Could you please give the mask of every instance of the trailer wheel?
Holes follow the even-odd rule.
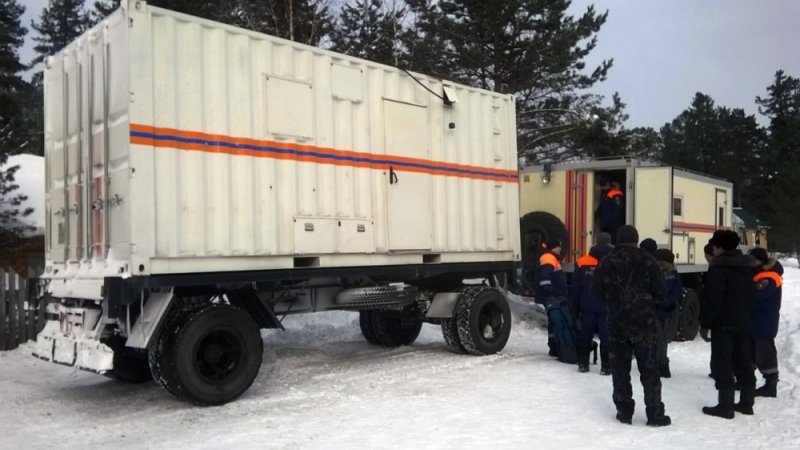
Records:
[[[458,331],[458,323],[455,317],[451,318],[441,319],[441,328],[445,344],[450,351],[457,354],[462,354],[466,353],[465,347],[461,344]]]
[[[202,303],[192,302],[182,298],[177,298],[165,319],[159,335],[154,344],[150,349],[148,353],[148,364],[153,380],[169,393],[175,395],[173,389],[174,381],[166,379],[169,372],[165,373],[163,368],[168,366],[172,358],[172,344],[176,329],[180,323],[184,321],[187,316],[196,311],[209,305],[209,303]]]
[[[368,343],[375,345],[379,345],[372,323],[372,310],[360,310],[359,313],[359,323],[362,334]]]
[[[511,323],[510,308],[504,296],[496,289],[484,287],[471,287],[465,289],[459,297],[454,313],[457,325],[459,340],[466,352],[475,355],[486,355],[496,353],[504,348],[510,335]]]
[[[680,309],[677,330],[675,338],[676,341],[690,341],[694,340],[698,332],[700,326],[699,322],[700,304],[697,294],[693,289],[687,289],[686,294],[680,305]]]
[[[219,405],[233,400],[249,388],[258,373],[262,360],[263,345],[258,327],[250,316],[243,310],[226,304],[217,304],[191,312],[178,322],[173,331],[165,330],[168,334],[169,351],[161,353],[162,364],[160,368],[167,390],[180,399],[200,405]]]
[[[372,318],[371,322],[377,345],[389,347],[393,347],[409,345],[415,341],[419,335],[423,322],[417,315],[415,309],[411,308],[405,308],[402,310],[372,310],[371,313]]]

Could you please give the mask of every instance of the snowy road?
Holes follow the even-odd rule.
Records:
[[[673,378],[664,380],[663,398],[674,426],[658,429],[646,427],[640,386],[634,386],[637,408],[633,426],[620,425],[614,418],[610,377],[600,376],[596,365],[589,374],[579,374],[574,366],[559,363],[546,356],[545,333],[534,324],[516,323],[509,344],[500,355],[478,358],[447,353],[437,327],[425,325],[420,339],[413,346],[390,350],[370,346],[362,341],[354,314],[328,313],[287,318],[290,329],[283,333],[265,333],[264,365],[252,388],[234,403],[214,408],[193,407],[173,400],[153,383],[133,386],[33,359],[30,346],[0,355],[0,448],[89,448],[103,446],[118,448],[478,448],[653,448],[745,448],[800,449],[800,270],[793,259],[785,277],[781,332],[778,341],[781,370],[778,399],[757,399],[754,417],[738,415],[732,422],[702,415],[701,406],[716,404],[716,393],[708,373],[709,346],[700,340],[670,345]]]

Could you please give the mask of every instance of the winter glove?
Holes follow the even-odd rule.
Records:
[[[710,342],[711,339],[709,335],[709,329],[707,328],[700,328],[699,332],[702,339],[706,342]]]

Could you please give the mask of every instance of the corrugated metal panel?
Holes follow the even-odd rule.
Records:
[[[103,38],[106,44],[107,114],[93,117],[94,148],[99,146],[100,117],[107,122],[108,160],[95,149],[94,163],[108,161],[108,237],[114,259],[128,259],[135,273],[292,267],[294,255],[325,256],[320,264],[351,265],[422,261],[422,254],[437,254],[442,262],[518,259],[519,249],[514,103],[511,97],[451,84],[459,102],[449,107],[419,84],[441,94],[444,82],[417,75],[418,81],[399,70],[137,3],[120,22],[127,25]],[[51,169],[63,166],[58,139],[52,138]],[[56,195],[60,179],[54,175],[50,202],[55,206],[63,195]],[[96,220],[87,213],[87,231]],[[99,175],[95,163],[90,171],[94,180]],[[115,45],[121,40],[127,43],[124,49]],[[59,100],[48,98],[57,109]]]

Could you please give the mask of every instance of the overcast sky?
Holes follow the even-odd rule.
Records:
[[[609,97],[616,91],[620,92],[630,117],[628,125],[659,127],[676,116],[689,105],[695,92],[699,91],[710,95],[719,105],[744,108],[748,113],[756,114],[755,96],[764,94],[778,69],[783,69],[791,76],[800,77],[800,0],[573,0],[572,10],[575,15],[582,13],[588,5],[594,4],[598,11],[609,10],[609,19],[599,34],[599,44],[588,61],[593,69],[602,59],[614,58],[614,65],[607,80],[594,91]],[[29,28],[31,19],[38,17],[47,0],[21,0],[26,7],[23,23]],[[33,56],[30,30],[21,56],[27,63]]]

